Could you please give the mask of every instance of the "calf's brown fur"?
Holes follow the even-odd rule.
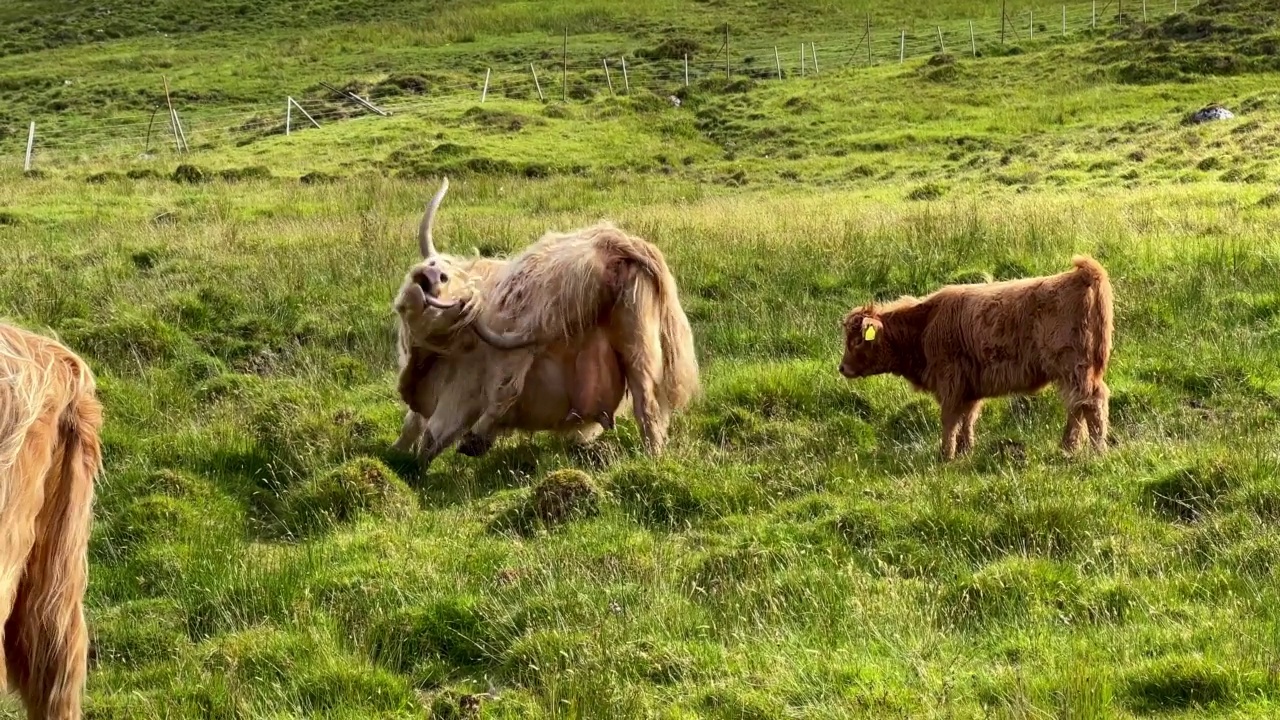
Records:
[[[941,455],[948,460],[970,451],[974,442],[974,428],[984,399],[1014,394],[1032,394],[1051,384],[1056,386],[1068,413],[1061,447],[1070,454],[1078,449],[1086,425],[1094,449],[1104,450],[1108,428],[1109,390],[1104,380],[1112,346],[1113,323],[1112,290],[1106,270],[1091,257],[1073,257],[1074,269],[1056,275],[982,284],[945,286],[922,299],[904,297],[884,305],[870,304],[850,311],[844,319],[845,351],[839,372],[850,379],[888,373],[905,378],[918,390],[930,392],[939,402],[942,419]]]
[[[56,341],[0,323],[0,679],[21,696],[31,720],[70,720],[81,717],[81,696],[86,675],[88,638],[82,603],[87,581],[87,556],[94,482],[101,464],[100,439],[101,411],[91,370],[80,358]]]

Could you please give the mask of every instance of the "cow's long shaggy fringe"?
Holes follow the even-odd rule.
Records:
[[[56,341],[0,323],[0,621],[0,673],[23,700],[32,720],[62,720],[80,717],[87,662],[88,635],[82,605],[87,582],[87,555],[95,480],[101,468],[100,430],[102,415],[91,370],[83,360]]]

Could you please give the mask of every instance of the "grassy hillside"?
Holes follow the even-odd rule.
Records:
[[[35,176],[0,162],[0,316],[56,333],[93,363],[107,408],[106,456],[91,550],[91,718],[242,717],[813,717],[1273,717],[1277,711],[1280,421],[1280,196],[1273,188],[1277,119],[1270,3],[1219,2],[1073,37],[981,45],[980,55],[823,70],[817,78],[703,77],[688,90],[640,81],[633,96],[609,98],[586,53],[635,53],[680,35],[710,54],[726,14],[748,49],[834,36],[869,8],[847,3],[285,3],[266,9],[235,3],[72,4],[23,0],[0,7],[0,124],[11,147],[33,113],[52,126]],[[388,448],[399,429],[390,302],[404,270],[414,261],[413,224],[444,171],[453,183],[437,228],[441,246],[455,252],[511,253],[542,233],[608,217],[661,246],[676,273],[703,364],[705,395],[677,420],[666,457],[646,459],[629,416],[589,450],[545,438],[507,438],[480,460],[447,453],[425,474]],[[972,458],[939,464],[937,406],[892,377],[849,382],[839,377],[840,317],[853,304],[965,281],[1059,272],[1076,252],[1090,252],[1110,268],[1117,295],[1110,452],[1067,460],[1055,450],[1064,417],[1053,394],[989,403]],[[201,112],[233,118],[318,81],[355,83],[402,112],[380,119],[332,109],[323,126],[284,138],[270,124],[203,136]],[[100,145],[90,131],[154,103],[160,71],[183,91],[195,133],[189,158]],[[556,52],[565,23],[583,52],[568,104],[502,78],[481,106],[477,94],[420,92],[408,75],[448,87],[484,67]],[[999,9],[960,2],[871,7],[875,23],[961,24]],[[1185,114],[1213,100],[1227,104],[1237,120],[1188,126]],[[569,513],[551,512],[553,494],[576,498]],[[20,718],[13,702],[0,699],[0,718]]]

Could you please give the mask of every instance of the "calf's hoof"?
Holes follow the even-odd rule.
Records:
[[[475,458],[483,455],[489,451],[493,445],[492,439],[481,436],[471,432],[467,432],[460,440],[456,448],[458,453],[466,456]]]

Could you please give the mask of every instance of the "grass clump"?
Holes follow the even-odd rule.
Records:
[[[473,670],[500,662],[509,644],[512,629],[507,619],[496,615],[494,610],[471,596],[456,596],[405,608],[373,623],[366,642],[370,656],[379,664],[397,671],[415,674],[418,684],[438,682],[444,679],[442,675],[430,676],[422,673],[449,673],[452,669]]]
[[[357,458],[323,475],[289,488],[283,497],[280,525],[290,535],[302,536],[368,517],[387,519],[404,519],[417,509],[416,497],[398,476],[378,460],[370,458]]]
[[[570,520],[593,515],[599,512],[600,492],[587,474],[578,470],[566,469],[552,472],[543,478],[533,489],[532,508],[535,515],[543,522],[549,524],[557,524]]]
[[[1186,711],[1221,706],[1234,698],[1246,696],[1261,689],[1257,678],[1249,674],[1241,675],[1227,667],[1202,656],[1186,654],[1167,657],[1146,663],[1132,672],[1125,686],[1125,702],[1137,712],[1148,713]]]
[[[550,472],[536,483],[530,491],[521,491],[514,493],[507,503],[502,505],[490,524],[491,529],[498,532],[514,532],[520,535],[529,535],[540,529],[550,529],[564,524],[598,515],[601,509],[603,494],[588,474],[577,469],[562,469]]]
[[[1218,461],[1185,467],[1146,484],[1143,489],[1143,497],[1155,510],[1168,518],[1185,522],[1193,522],[1199,520],[1216,507],[1221,499],[1232,489],[1241,483],[1235,470],[1225,463]]]

